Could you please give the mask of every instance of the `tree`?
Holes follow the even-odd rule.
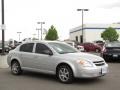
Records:
[[[117,41],[119,37],[119,35],[115,29],[111,27],[107,28],[106,30],[101,33],[101,38],[104,38],[102,39],[106,41],[107,40],[111,42],[113,41]]]
[[[58,38],[58,34],[56,29],[53,25],[49,28],[48,32],[45,37],[46,40],[57,40]]]

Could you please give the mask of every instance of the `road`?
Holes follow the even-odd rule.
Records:
[[[58,80],[54,77],[56,76],[47,75],[38,73],[26,72],[25,72],[21,75],[20,76],[16,76],[12,75],[9,68],[4,68],[0,69],[0,90],[120,90],[120,63],[109,63],[109,70],[110,70],[108,74],[106,76],[102,77],[101,77],[98,79],[77,79],[71,84],[63,84],[57,81]]]
[[[0,54],[0,68],[8,68],[7,59],[7,55],[3,55],[1,56]]]

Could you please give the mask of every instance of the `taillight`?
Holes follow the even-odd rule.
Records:
[[[106,48],[103,48],[102,51],[102,53],[105,53],[107,51]]]

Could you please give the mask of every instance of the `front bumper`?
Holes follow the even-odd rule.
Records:
[[[88,68],[90,67],[86,68],[83,68],[77,71],[77,73],[75,75],[76,78],[93,78],[103,76],[107,74],[108,72],[108,65],[105,65],[103,66],[98,67],[100,66],[97,67],[97,66],[93,68]]]

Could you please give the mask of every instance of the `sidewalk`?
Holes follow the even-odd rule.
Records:
[[[0,55],[0,69],[3,68],[8,68],[9,67],[7,63],[7,55]]]

